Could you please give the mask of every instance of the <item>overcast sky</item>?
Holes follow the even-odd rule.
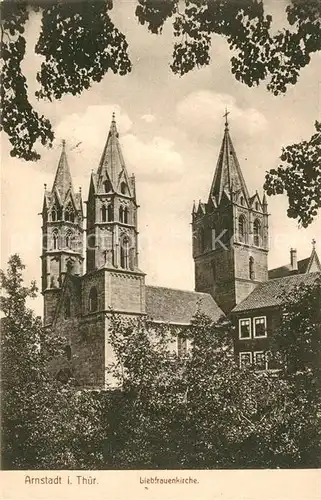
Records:
[[[18,251],[27,267],[26,279],[36,279],[40,285],[41,219],[39,213],[42,209],[44,182],[51,189],[60,153],[62,138],[67,140],[67,152],[75,189],[82,186],[83,198],[87,199],[91,169],[96,170],[107,135],[113,110],[115,113],[128,172],[136,174],[139,209],[139,226],[140,268],[147,273],[146,283],[188,289],[194,289],[194,274],[191,250],[191,211],[193,200],[207,199],[223,134],[224,124],[223,115],[225,107],[229,109],[230,133],[250,194],[258,190],[261,195],[266,170],[277,166],[281,147],[310,137],[314,131],[314,120],[320,117],[320,56],[314,56],[309,66],[302,71],[298,84],[289,90],[285,96],[275,97],[262,86],[254,89],[237,82],[230,71],[230,53],[225,41],[217,36],[213,39],[212,63],[208,68],[194,71],[183,77],[173,75],[169,67],[173,42],[171,26],[167,25],[161,36],[152,35],[134,19],[135,2],[123,0],[116,2],[112,16],[116,24],[127,36],[133,68],[128,76],[106,75],[103,80],[78,97],[67,96],[53,104],[34,101],[36,108],[51,120],[57,135],[53,150],[40,149],[43,158],[37,163],[19,161],[9,157],[9,144],[5,136],[2,141],[2,267],[5,267],[9,255]],[[317,239],[317,250],[321,253],[321,216],[307,229],[299,229],[296,222],[286,217],[287,200],[285,196],[269,198],[270,226],[269,268],[288,263],[290,246],[297,248],[299,259],[310,255],[312,238]],[[30,91],[36,90],[35,73],[42,60],[32,53],[39,30],[39,18],[34,14],[28,25],[28,54],[24,63]],[[284,23],[283,0],[268,2],[278,26]],[[42,301],[39,297],[34,306],[39,314],[42,310]]]

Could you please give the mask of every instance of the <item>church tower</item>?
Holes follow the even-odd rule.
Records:
[[[96,175],[92,172],[87,207],[87,273],[103,267],[113,269],[138,271],[137,228],[137,210],[138,206],[136,201],[135,180],[134,175],[128,176],[119,141],[119,136],[116,125],[115,116],[113,113],[111,125]]]
[[[193,256],[195,264],[195,291],[210,293],[224,312],[229,313],[233,307],[251,293],[258,283],[266,281],[268,277],[267,259],[268,255],[268,219],[267,204],[265,194],[262,200],[257,192],[250,197],[230,136],[226,112],[225,117],[225,130],[216,168],[207,203],[194,204],[192,214],[193,248]]]
[[[83,274],[83,216],[81,192],[75,193],[73,188],[72,181],[65,148],[65,141],[63,141],[62,150],[52,189],[48,192],[45,185],[44,201],[42,212],[42,293],[44,297],[44,325],[48,326],[52,323],[61,291],[64,275],[68,273],[79,276]]]
[[[87,304],[84,313],[94,313],[90,300],[91,294],[97,295],[98,301],[94,308],[97,312],[103,310],[107,312],[113,311],[130,315],[145,314],[145,274],[138,268],[138,249],[137,206],[134,174],[129,178],[122,153],[114,113],[112,119],[105,146],[96,173],[92,173],[91,177],[87,204],[86,245],[86,274],[83,283],[83,295],[89,297],[83,304]]]

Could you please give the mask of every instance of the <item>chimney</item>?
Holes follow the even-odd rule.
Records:
[[[291,247],[290,254],[290,258],[291,270],[294,271],[298,271],[297,258],[297,250],[292,248]]]

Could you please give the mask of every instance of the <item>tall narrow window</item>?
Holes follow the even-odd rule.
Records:
[[[251,366],[252,362],[252,352],[240,352],[239,355],[239,365],[241,369],[248,368]]]
[[[110,203],[110,205],[108,205],[107,212],[107,218],[109,222],[113,221],[113,207]]]
[[[52,208],[51,215],[51,219],[52,221],[56,221],[57,219],[57,215],[55,207],[53,210]]]
[[[254,258],[251,256],[249,259],[249,276],[252,281],[255,277],[254,266]]]
[[[57,210],[57,220],[61,220],[62,218],[62,210],[63,209],[59,208]]]
[[[127,225],[128,221],[128,208],[126,207],[125,206],[123,216],[124,220],[124,224],[125,222]]]
[[[238,225],[239,241],[245,242],[245,234],[246,230],[245,223],[246,225],[245,219],[246,218],[242,215],[241,214],[238,220]]]
[[[246,318],[244,319],[240,319],[239,322],[239,339],[247,339],[251,338],[251,322],[250,318]]]
[[[94,312],[97,311],[98,307],[98,296],[97,289],[94,287],[92,287],[90,291],[89,298],[89,310],[90,312]]]
[[[55,231],[53,233],[53,249],[57,249],[58,247],[58,233],[59,232]]]
[[[120,206],[119,211],[119,220],[120,222],[124,222],[124,210],[123,206]]]
[[[101,213],[102,222],[106,222],[107,216],[107,211],[106,206],[102,206]]]
[[[127,236],[125,236],[125,237],[121,239],[120,250],[120,264],[122,268],[126,269],[128,268],[129,260],[129,240]]]
[[[127,189],[126,184],[125,182],[122,182],[120,186],[120,190],[122,194],[126,194]]]
[[[261,244],[261,225],[259,220],[257,219],[255,219],[253,226],[253,233],[254,245],[256,246],[260,246]]]
[[[72,245],[73,236],[71,231],[67,231],[66,236],[66,247],[71,249]]]

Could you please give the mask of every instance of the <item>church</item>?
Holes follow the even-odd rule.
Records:
[[[255,363],[262,369],[269,369],[264,354],[268,347],[268,336],[271,320],[280,307],[278,293],[283,285],[288,288],[303,280],[315,280],[321,270],[321,266],[313,244],[311,257],[298,262],[295,250],[291,250],[291,264],[268,271],[269,214],[266,197],[257,192],[250,196],[231,140],[226,113],[224,135],[207,201],[194,204],[192,211],[192,242],[195,267],[195,292],[145,285],[145,272],[139,268],[136,184],[134,175],[129,176],[122,153],[116,121],[113,115],[106,143],[96,172],[91,174],[85,218],[81,191],[75,193],[64,143],[51,191],[45,189],[42,213],[42,291],[44,302],[44,326],[63,334],[69,340],[66,349],[66,360],[81,386],[98,388],[107,387],[106,368],[113,356],[109,340],[109,325],[111,314],[115,313],[129,317],[147,316],[155,323],[167,323],[182,328],[189,324],[197,311],[203,312],[215,322],[224,314],[231,318],[235,326],[235,354],[240,366]],[[178,335],[177,351],[187,349]]]

